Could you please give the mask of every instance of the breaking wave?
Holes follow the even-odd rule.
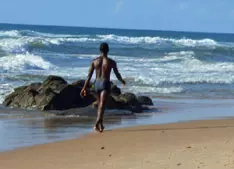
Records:
[[[116,44],[125,45],[129,45],[140,46],[147,49],[149,48],[147,45],[150,45],[150,48],[156,49],[162,47],[166,47],[170,48],[177,47],[201,47],[210,48],[223,47],[230,48],[234,47],[234,44],[230,43],[227,45],[208,38],[202,39],[196,39],[182,38],[178,39],[174,38],[166,38],[158,36],[154,37],[146,36],[139,37],[121,36],[116,35],[112,34],[104,35],[81,35],[59,34],[44,33],[27,30],[23,30],[19,31],[15,30],[11,30],[9,31],[0,31],[0,48],[10,52],[26,52],[30,48],[38,48],[42,49],[48,47],[52,45],[56,45],[56,46],[68,44],[71,46],[74,44],[79,44],[77,45],[83,46],[87,43],[99,43],[105,41]]]
[[[54,66],[54,65],[49,62],[44,60],[42,57],[31,54],[20,54],[16,55],[12,55],[8,56],[0,57],[0,67],[1,71],[15,71],[32,70],[47,70],[55,67]]]
[[[0,69],[2,80],[0,83],[0,100],[15,87],[31,82],[43,80],[47,75],[52,74],[64,77],[68,80],[72,81],[86,78],[90,61],[97,56],[98,49],[97,44],[104,41],[111,44],[111,53],[110,57],[116,60],[122,75],[126,79],[127,83],[126,90],[136,93],[159,94],[169,94],[199,93],[202,95],[206,92],[215,93],[234,94],[234,44],[233,40],[225,35],[224,38],[219,38],[215,35],[195,35],[188,33],[184,36],[171,33],[173,36],[167,36],[163,33],[154,34],[148,33],[146,35],[139,33],[137,37],[134,32],[130,33],[126,32],[119,34],[114,31],[110,31],[104,35],[98,31],[90,32],[90,34],[80,33],[67,33],[69,30],[59,35],[56,30],[51,33],[46,33],[42,31],[22,30],[0,30]],[[118,84],[116,77],[112,74],[111,79]]]

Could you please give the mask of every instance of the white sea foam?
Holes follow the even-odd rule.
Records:
[[[121,71],[122,70],[124,77],[134,77],[135,81],[140,81],[147,85],[152,86],[158,87],[161,85],[166,84],[170,85],[177,84],[191,83],[228,84],[234,83],[234,63],[230,62],[212,63],[201,61],[196,58],[194,52],[190,51],[183,51],[179,52],[167,53],[164,57],[156,58],[146,58],[120,57],[114,57],[118,60]],[[163,62],[166,61],[170,61],[180,59],[180,62]]]
[[[195,53],[192,51],[182,51],[178,52],[174,52],[168,53],[161,57],[153,58],[134,57],[120,56],[109,56],[114,59],[117,60],[119,69],[122,75],[127,81],[127,89],[135,93],[157,93],[162,94],[179,93],[184,91],[183,85],[186,84],[190,85],[191,84],[230,84],[234,83],[234,63],[227,62],[217,63],[219,62],[214,63],[206,62],[198,60]],[[73,69],[72,68],[60,70],[59,75],[63,76],[67,76],[75,78],[86,78],[88,67],[84,67],[80,68],[78,67]],[[93,59],[97,55],[74,55],[74,57],[78,57],[82,59],[87,58]],[[110,75],[112,80],[117,80],[114,74]]]
[[[67,38],[62,37],[54,39],[55,40],[57,41],[56,44],[59,44],[67,42],[100,42],[105,41],[115,43],[134,45],[138,44],[141,45],[147,44],[150,45],[156,45],[171,44],[179,46],[190,47],[213,47],[222,46],[222,45],[211,39],[203,39],[199,40],[187,39],[173,39],[157,37],[129,37],[125,36],[109,35],[97,35],[97,38],[84,36],[76,37],[70,38],[72,37],[65,37]],[[52,39],[48,39],[47,37],[47,41],[51,42]]]
[[[132,44],[145,43],[152,44],[159,43],[164,40],[166,40],[166,39],[158,37],[133,37],[123,36],[119,36],[111,34],[112,35],[100,35],[96,36],[98,37],[102,40],[109,41],[113,41],[123,43],[128,43]]]
[[[114,34],[102,35],[96,35],[96,38],[95,36],[85,35],[59,34],[45,33],[28,30],[22,31],[29,35],[28,37],[38,37],[46,39],[46,41],[50,41],[51,39],[55,39],[57,40],[56,44],[59,42],[85,42],[92,41],[90,42],[108,41],[120,43],[131,44],[157,44],[168,43],[172,43],[176,45],[189,46],[193,47],[196,46],[215,46],[218,44],[215,40],[206,38],[204,39],[200,39],[194,40],[196,39],[183,38],[181,39],[165,38],[157,36],[154,37],[152,36],[132,37],[128,36],[119,36]],[[3,35],[7,35],[11,36],[16,37],[20,36],[20,32],[15,30],[11,30],[13,31],[0,31],[0,36]]]
[[[197,47],[202,46],[206,46],[210,47],[217,46],[217,42],[211,39],[203,39],[199,40],[187,39],[181,39],[177,40],[171,39],[169,40],[176,44],[186,46],[192,47],[199,46]]]
[[[33,31],[18,31],[14,30],[10,31],[0,31],[0,36],[7,36],[7,38],[0,38],[0,47],[8,51],[16,50],[26,50],[23,48],[31,43],[40,43],[46,45],[51,45],[49,44],[58,45],[71,42],[74,43],[97,42],[105,41],[129,45],[135,45],[137,44],[142,45],[146,44],[147,45],[155,45],[156,48],[160,45],[168,44],[187,47],[210,47],[223,46],[215,41],[211,39],[203,39],[197,40],[184,38],[180,39],[167,38],[157,37],[152,37],[146,36],[142,37],[138,37],[120,36],[112,34],[106,35],[98,35],[94,36],[84,35],[54,34],[37,32]],[[26,32],[23,37],[22,32]]]
[[[151,94],[155,93],[162,94],[179,93],[188,90],[183,87],[193,84],[234,84],[234,63],[230,62],[205,62],[198,59],[193,51],[181,51],[179,52],[164,53],[166,54],[161,57],[138,57],[116,56],[109,56],[117,61],[120,72],[127,82],[127,90],[137,93],[147,93]],[[0,70],[13,71],[18,73],[23,72],[27,72],[32,69],[37,71],[39,68],[39,72],[43,74],[53,74],[70,79],[80,79],[86,78],[88,70],[88,65],[84,67],[64,67],[58,71],[58,68],[53,65],[39,56],[29,54],[25,55],[13,55],[0,58]],[[92,59],[98,56],[95,54],[87,55],[89,54],[77,54],[72,56],[82,59]],[[112,72],[111,79],[117,82],[117,80],[114,74]],[[14,87],[6,87],[8,91]]]
[[[134,44],[159,44],[168,43],[172,43],[176,45],[189,46],[187,47],[204,46],[216,46],[218,43],[215,41],[211,39],[204,39],[196,40],[183,38],[181,39],[166,38],[158,37],[130,37],[126,36],[108,35],[98,35],[97,38],[98,36],[101,40],[119,42],[119,43]]]
[[[24,41],[24,39],[19,39],[10,38],[6,39],[0,39],[0,47],[4,50],[10,52],[15,51],[15,50],[24,52],[26,50],[23,47],[27,42]]]
[[[0,37],[19,37],[20,35],[19,31],[15,30],[10,30],[12,31],[0,31]]]
[[[35,37],[23,37],[16,39],[14,38],[0,39],[0,47],[4,50],[8,52],[26,52],[29,45],[37,44],[46,45],[44,46],[52,44],[56,45],[60,45],[60,43],[59,39],[40,38]]]
[[[136,57],[122,56],[109,56],[117,61],[120,71],[125,78],[127,78],[127,83],[130,83],[129,90],[142,93],[148,92],[149,93],[178,93],[183,91],[184,84],[199,84],[203,83],[212,84],[234,84],[234,62],[208,62],[199,59],[191,48],[190,51],[181,51],[161,54],[162,56],[153,57],[153,56]],[[96,42],[94,43],[105,41],[114,43],[144,47],[147,46],[158,48],[162,44],[184,47],[206,47],[211,48],[224,45],[211,39],[202,39],[198,40],[185,38],[179,39],[156,37],[133,37],[112,35],[98,35],[94,36],[82,35],[65,35],[49,34],[37,32],[25,33],[21,35],[21,32],[7,31],[0,32],[0,48],[11,53],[26,53],[29,47],[37,47],[51,45],[60,45],[66,43],[78,43],[85,44],[85,42]],[[40,56],[32,54],[19,54],[15,55],[9,54],[9,56],[0,57],[0,69],[7,72],[16,71],[20,73],[30,70],[34,70],[47,74],[55,74],[63,77],[67,77],[73,79],[86,78],[88,67],[79,67],[74,68],[69,66],[63,67],[59,70],[51,63],[47,61]],[[82,59],[92,59],[98,56],[97,54],[91,55],[84,54],[78,55],[79,54],[73,55],[69,54],[69,56],[64,56],[64,58],[73,56]],[[111,79],[117,80],[113,73]]]
[[[49,62],[44,60],[42,57],[31,54],[17,54],[19,55],[15,55],[5,56],[0,58],[0,69],[7,71],[21,71],[30,69],[35,70],[47,70],[55,67],[54,66],[54,65]]]
[[[83,37],[87,37],[90,35],[80,35],[64,34],[59,34],[45,33],[39,32],[29,30],[27,31],[23,31],[28,33],[26,34],[28,34],[35,37],[39,37],[52,38],[73,38],[77,37],[75,38]]]
[[[183,91],[183,88],[181,87],[157,87],[141,86],[131,86],[129,89],[129,91],[135,92],[137,91],[139,93],[157,93],[166,94],[175,93],[179,93]]]
[[[134,78],[136,82],[141,81],[148,85],[155,86],[159,85],[163,83],[170,84],[197,83],[211,83],[230,84],[234,82],[234,63],[230,62],[213,62],[215,63],[205,62],[197,59],[193,51],[182,51],[178,52],[173,52],[163,55],[165,56],[154,58],[133,57],[121,56],[109,56],[114,59],[117,60],[119,68],[123,73],[124,77]],[[96,57],[96,55],[80,55],[81,58],[88,57],[91,59]],[[175,60],[180,60],[177,62],[172,62]],[[115,79],[114,75],[111,77]]]
[[[6,95],[13,91],[13,86],[9,84],[5,83],[0,83],[0,103],[2,103]]]

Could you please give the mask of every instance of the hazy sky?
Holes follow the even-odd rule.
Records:
[[[96,27],[128,28],[137,29],[175,30],[192,31],[219,32],[234,32],[234,0],[0,0],[0,23],[15,23],[34,24],[57,25],[83,26]]]

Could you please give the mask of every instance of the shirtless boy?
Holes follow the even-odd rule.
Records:
[[[121,75],[118,70],[116,62],[108,57],[109,47],[107,43],[101,43],[100,48],[101,56],[100,56],[93,60],[90,66],[88,76],[83,88],[81,91],[81,96],[85,96],[87,93],[87,87],[90,81],[93,74],[94,70],[96,71],[95,88],[96,93],[97,91],[98,97],[98,102],[97,119],[94,128],[97,131],[101,132],[104,130],[103,121],[103,117],[105,106],[106,100],[107,100],[110,93],[111,88],[110,77],[112,68],[118,80],[124,85],[126,84],[124,80],[122,79]]]

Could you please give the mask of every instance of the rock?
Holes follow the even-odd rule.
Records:
[[[42,83],[32,83],[29,85],[31,89],[36,91],[41,87]]]
[[[52,105],[53,100],[56,96],[56,93],[54,92],[53,91],[50,87],[45,88],[41,89],[39,94],[35,97],[36,104],[38,109],[43,110],[49,110],[53,108]]]
[[[125,102],[122,101],[113,96],[110,95],[108,99],[107,98],[106,107],[108,109],[123,109],[127,106],[125,106]]]
[[[6,97],[3,103],[6,106],[24,108],[30,108],[38,109],[44,111],[62,111],[59,115],[66,115],[77,114],[74,109],[78,108],[89,107],[90,110],[97,110],[97,95],[94,91],[94,84],[89,84],[88,86],[89,88],[87,96],[83,97],[80,96],[81,89],[82,89],[86,80],[79,80],[69,84],[61,77],[57,76],[50,75],[45,79],[43,83],[33,83],[27,86],[22,86],[14,89],[14,92]],[[149,97],[145,96],[139,96],[138,98],[132,93],[125,93],[121,94],[121,90],[117,86],[112,83],[111,86],[111,92],[107,100],[106,107],[108,109],[121,109],[139,113],[143,111],[142,105],[153,105],[152,101]],[[72,109],[75,111],[65,111],[64,110]]]
[[[115,84],[111,83],[111,95],[118,96],[122,93],[121,92],[120,88],[118,88]]]
[[[127,104],[129,104],[133,105],[138,104],[138,101],[136,97],[133,93],[127,93],[129,92],[119,95],[118,99],[123,101]]]
[[[16,88],[13,93],[7,96],[3,104],[6,106],[26,108],[37,108],[43,111],[46,110],[62,110],[79,107],[88,106],[97,99],[92,95],[88,95],[87,97],[81,98],[80,93],[81,89],[83,86],[83,81],[77,81],[71,85],[66,82],[63,78],[56,76],[50,76],[42,83],[33,83],[28,86],[24,86]]]
[[[27,108],[32,108],[36,107],[36,103],[34,97],[38,94],[37,90],[41,85],[41,83],[33,83],[28,86],[24,86],[20,87],[14,89],[14,92],[6,97],[3,103],[3,105],[8,106],[16,107]]]
[[[45,81],[43,83],[44,86],[49,85],[51,86],[53,82],[59,82],[61,84],[67,84],[67,83],[62,77],[51,75],[49,75]]]
[[[83,87],[85,83],[85,80],[78,80],[74,82],[70,85],[72,85],[80,88],[84,88]],[[87,87],[90,88],[90,85]]]
[[[125,106],[123,106],[124,108],[125,109],[130,110],[130,111],[138,113],[142,112],[142,108],[140,104],[137,99],[137,97],[132,93],[127,92],[127,93],[122,94],[117,97],[116,100],[117,101],[121,103],[123,103],[121,104]]]
[[[44,86],[39,95],[36,96],[37,107],[41,110],[64,110],[78,107],[82,107],[90,105],[90,104],[96,100],[96,98],[92,95],[88,95],[87,97],[81,98],[80,93],[82,88],[79,82],[74,83],[70,85],[65,83],[55,82],[51,83],[47,83],[50,84],[49,86]],[[54,88],[55,86],[56,84],[56,88]]]
[[[150,99],[148,96],[138,96],[137,98],[138,102],[142,105],[153,105],[153,101],[152,103],[151,97]]]
[[[44,92],[42,91],[47,90],[47,88],[50,88],[53,92],[58,93],[67,85],[67,82],[62,78],[58,76],[55,76],[52,75],[48,76],[46,80],[42,83],[41,87],[37,90],[39,90],[39,92]]]

